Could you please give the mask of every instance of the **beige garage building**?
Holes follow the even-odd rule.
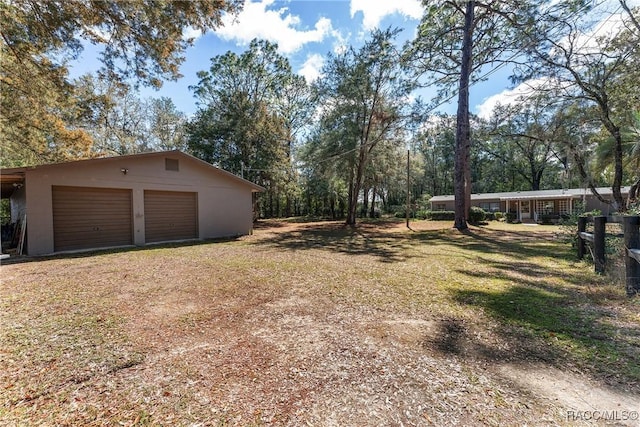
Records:
[[[253,224],[253,193],[263,191],[261,187],[180,151],[168,151],[125,156],[94,159],[31,167],[4,169],[0,170],[2,197],[11,199],[11,219],[18,224],[18,230],[24,228],[24,252],[30,255],[41,255],[59,252],[134,245],[140,246],[150,243],[235,236],[251,233]]]

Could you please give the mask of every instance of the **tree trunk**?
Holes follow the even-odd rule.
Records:
[[[626,204],[621,191],[623,176],[623,161],[622,163],[623,153],[622,148],[623,144],[620,129],[616,127],[614,132],[613,132],[615,140],[615,159],[614,180],[612,190],[615,206],[618,212],[626,212]]]
[[[368,211],[369,201],[369,191],[370,191],[369,187],[364,187],[362,193],[363,191],[363,200],[362,217],[366,217]]]
[[[536,191],[540,190],[540,186],[544,171],[544,169],[540,169],[536,170],[537,169],[533,166],[531,167],[533,180],[532,181],[532,186],[531,190]]]
[[[273,190],[269,190],[269,215],[268,213],[269,218],[273,218],[273,214],[274,210],[273,209],[274,205],[273,200]]]
[[[370,218],[375,218],[375,203],[376,193],[376,189],[375,184],[372,190],[372,195],[370,213]]]
[[[470,123],[467,129],[468,135],[467,140],[465,146],[465,208],[465,220],[469,221],[470,212],[471,204],[472,182],[471,175],[471,146],[470,127]],[[467,123],[469,123],[469,119],[467,113]]]
[[[469,159],[470,153],[470,132],[469,109],[469,86],[471,67],[473,43],[472,39],[475,1],[467,1],[466,6],[462,53],[462,59],[459,86],[456,133],[456,147],[454,181],[455,216],[454,227],[461,231],[468,228],[467,222],[468,212],[470,208],[470,192],[471,188]]]
[[[329,206],[331,214],[331,218],[335,220],[336,218],[335,201],[335,197],[331,196],[329,198]]]
[[[286,195],[285,214],[284,212],[285,217],[291,217],[292,207],[292,199],[290,195],[288,194]]]
[[[358,199],[362,184],[367,154],[366,149],[363,144],[361,144],[360,151],[357,161],[357,166],[352,180],[352,184],[350,187],[350,197],[346,225],[356,226]]]
[[[357,197],[357,192],[354,197],[355,187],[355,174],[354,170],[355,166],[352,162],[350,169],[348,187],[348,201],[347,212],[346,225],[355,225],[356,221]],[[355,197],[355,202],[353,201]]]
[[[627,210],[631,209],[633,205],[634,204],[639,201],[640,201],[640,179],[638,179],[630,188],[627,199],[626,204],[626,206]]]

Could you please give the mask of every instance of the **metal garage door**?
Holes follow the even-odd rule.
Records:
[[[129,245],[133,244],[132,221],[132,194],[130,189],[112,189],[80,187],[52,186],[52,195],[54,240],[54,250],[59,251]]]
[[[194,239],[198,237],[197,216],[197,193],[189,192],[155,191],[144,190],[145,228],[145,239],[146,243],[179,240]]]

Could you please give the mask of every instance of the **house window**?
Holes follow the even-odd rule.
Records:
[[[550,214],[554,213],[554,201],[550,200],[552,201],[537,200],[536,203],[536,212],[539,214]]]
[[[434,210],[438,211],[442,211],[446,210],[446,204],[442,203],[438,203],[434,204]]]
[[[179,163],[178,159],[175,159],[165,158],[165,170],[170,171],[179,171]]]
[[[495,212],[500,211],[500,202],[484,202],[479,204],[480,208],[487,212]]]
[[[566,200],[559,200],[558,203],[558,208],[559,214],[568,214],[570,213],[568,207],[568,201]]]

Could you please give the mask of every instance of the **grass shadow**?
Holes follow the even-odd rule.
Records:
[[[537,285],[530,283],[511,286],[501,290],[457,289],[451,291],[453,299],[458,303],[482,310],[500,324],[498,333],[506,340],[519,340],[507,352],[477,344],[474,353],[491,360],[528,361],[539,361],[561,368],[569,364],[577,366],[604,384],[616,387],[620,385],[637,390],[640,383],[640,329],[635,325],[622,326],[609,321],[610,314],[607,310],[591,304],[565,289]]]
[[[608,305],[612,300],[623,304],[627,300],[602,278],[594,275],[589,268],[579,269],[570,266],[577,260],[570,246],[557,242],[551,233],[539,235],[523,231],[498,231],[480,228],[461,233],[455,230],[402,231],[381,229],[369,224],[354,228],[335,223],[322,223],[299,227],[290,232],[276,234],[256,243],[290,251],[318,249],[332,253],[375,256],[379,262],[392,263],[409,261],[413,258],[421,258],[418,262],[440,263],[458,281],[445,286],[453,303],[483,312],[496,322],[500,342],[509,344],[504,349],[478,339],[470,332],[475,328],[455,318],[440,322],[436,335],[428,339],[427,345],[440,352],[494,361],[507,360],[524,362],[539,361],[564,369],[567,365],[580,366],[591,376],[606,384],[640,384],[640,328],[637,324],[621,325],[611,320]],[[466,257],[464,264],[450,258]],[[483,266],[476,269],[468,267],[474,264]]]
[[[294,230],[284,233],[276,233],[272,236],[255,243],[256,245],[274,247],[284,250],[296,251],[305,250],[319,250],[356,256],[365,255],[377,257],[380,262],[389,263],[397,262],[406,260],[407,238],[393,233],[377,231],[366,225],[353,227],[340,223],[329,222],[325,223],[316,223],[305,226],[299,226]]]
[[[46,261],[58,259],[74,259],[87,258],[100,255],[132,252],[149,251],[157,249],[163,249],[178,248],[207,245],[209,244],[230,242],[238,240],[241,236],[234,236],[221,238],[197,240],[191,240],[171,242],[150,243],[143,246],[127,246],[99,249],[90,249],[57,253],[45,255],[39,255],[35,256],[23,255],[7,258],[1,261],[0,265],[6,265]]]

